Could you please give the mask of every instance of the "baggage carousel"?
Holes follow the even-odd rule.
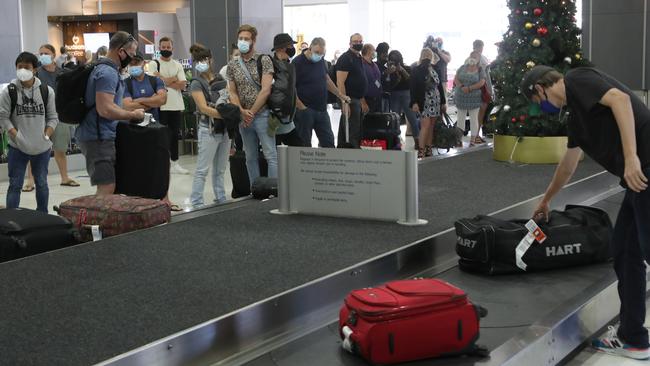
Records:
[[[234,364],[267,365],[357,365],[361,361],[340,351],[335,327],[331,325],[345,294],[351,289],[375,284],[392,279],[426,275],[445,279],[466,290],[473,300],[491,310],[483,324],[481,341],[492,349],[490,361],[465,358],[429,361],[425,364],[506,363],[536,349],[525,345],[538,343],[558,320],[571,319],[596,301],[608,301],[607,309],[612,308],[611,290],[615,279],[608,264],[521,276],[478,277],[457,271],[453,234],[450,229],[456,219],[489,212],[507,218],[528,216],[552,175],[555,167],[502,164],[491,160],[491,151],[486,149],[420,163],[420,216],[430,223],[421,227],[403,227],[393,223],[312,216],[275,216],[268,213],[278,205],[275,199],[262,202],[245,200],[175,217],[172,224],[15,261],[0,264],[0,365],[78,365],[101,364],[121,365]],[[614,215],[620,202],[618,181],[587,159],[580,165],[573,182],[554,203],[560,207],[567,203],[599,204]],[[612,320],[611,311],[602,310],[591,324],[582,320],[576,327],[583,333],[567,342],[551,343],[557,350],[572,346]]]

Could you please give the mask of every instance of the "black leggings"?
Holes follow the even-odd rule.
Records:
[[[169,129],[170,156],[172,161],[176,162],[179,158],[178,145],[182,115],[182,111],[160,111],[160,123],[168,127]]]

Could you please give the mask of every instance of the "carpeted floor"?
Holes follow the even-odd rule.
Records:
[[[277,205],[274,200],[206,216],[100,242],[0,265],[0,363],[28,365],[87,365],[107,359],[315,279],[448,228],[457,218],[491,212],[542,193],[553,174],[554,166],[515,166],[494,162],[489,150],[420,164],[420,216],[429,220],[430,225],[412,228],[391,223],[309,216],[277,216],[267,213]],[[574,179],[584,178],[603,170],[590,160],[584,160]]]

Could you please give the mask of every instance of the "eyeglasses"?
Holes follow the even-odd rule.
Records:
[[[137,40],[132,36],[134,35],[129,34],[127,40],[117,49],[121,49],[126,45],[132,42],[136,42]]]

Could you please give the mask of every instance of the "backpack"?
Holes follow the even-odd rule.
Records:
[[[272,89],[267,101],[267,105],[271,112],[277,117],[281,119],[287,117],[292,117],[295,109],[295,71],[290,63],[287,63],[287,68],[281,67],[271,55],[260,55],[257,60],[257,69],[261,85],[262,69],[262,57],[266,56],[270,58],[272,62],[274,71]]]
[[[60,74],[57,78],[57,83],[55,97],[56,110],[58,114],[59,121],[70,124],[80,124],[94,105],[87,105],[85,99],[88,81],[91,74],[97,65],[108,62],[101,60],[99,61],[75,68]]]
[[[7,87],[10,98],[10,102],[11,106],[10,117],[14,113],[17,103],[17,88],[15,84],[11,83]],[[49,89],[47,85],[43,83],[39,87],[42,98],[44,103],[44,107],[45,111],[44,112],[45,116],[47,115],[47,111],[49,95]]]
[[[125,80],[125,84],[129,93],[133,99],[134,88],[133,84],[134,80],[135,79],[130,76]],[[154,93],[155,95],[157,92],[157,83],[156,78],[145,74],[145,78],[149,80],[151,86]]]
[[[337,82],[337,71],[336,64],[330,64],[330,65],[328,69],[328,74],[334,85],[338,87]],[[339,103],[339,100],[337,96],[332,93],[328,91],[328,98],[327,102],[328,104],[332,104]]]

